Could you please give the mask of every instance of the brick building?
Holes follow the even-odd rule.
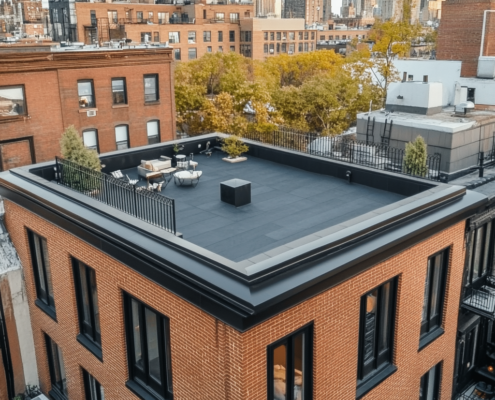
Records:
[[[94,49],[90,51],[52,51],[48,56],[44,53],[3,53],[0,72],[0,170],[52,159],[60,150],[59,140],[65,128],[72,124],[82,134],[86,145],[101,152],[113,151],[119,148],[134,147],[173,139],[175,135],[175,110],[171,68],[172,58],[171,49],[157,47],[153,49]]]
[[[448,0],[442,3],[442,21],[439,28],[437,46],[437,54],[436,58],[439,60],[458,60],[462,61],[462,65],[461,76],[468,77],[473,77],[477,76],[478,61],[480,55],[495,57],[495,12],[486,12],[486,21],[484,43],[482,50],[481,46],[484,15],[487,10],[495,11],[495,1],[491,0],[472,0],[452,1]],[[461,31],[458,26],[462,26]]]
[[[249,141],[248,163],[226,164],[217,151],[210,157],[198,154],[204,148],[217,146],[217,134],[182,140],[184,154],[193,153],[204,178],[195,188],[168,185],[164,193],[174,199],[176,218],[164,230],[110,206],[112,178],[105,178],[109,184],[84,193],[71,189],[71,164],[62,161],[0,173],[0,193],[6,200],[6,224],[24,266],[41,389],[57,400],[69,398],[101,399],[101,387],[107,399],[179,399],[367,399],[416,398],[429,392],[441,400],[452,398],[457,327],[466,253],[466,220],[487,205],[487,196],[458,187],[389,173]],[[118,169],[135,176],[139,161],[172,155],[172,143],[154,145],[138,150],[125,150],[101,157],[106,172]],[[219,182],[236,177],[253,181],[252,204],[238,208],[220,201]],[[137,196],[148,198],[147,191],[136,190]],[[49,273],[51,286],[43,283]]]

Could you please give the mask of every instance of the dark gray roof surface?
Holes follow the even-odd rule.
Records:
[[[246,162],[232,164],[222,161],[223,153],[215,151],[210,158],[203,155],[195,156],[194,160],[199,163],[197,170],[204,171],[199,184],[194,188],[187,186],[176,186],[171,181],[162,194],[175,199],[177,230],[183,234],[184,239],[234,261],[245,260],[316,232],[402,199],[405,196],[357,184],[350,184],[344,180],[314,173],[249,156]],[[252,183],[252,203],[238,208],[222,202],[220,198],[220,182],[235,178],[246,180]],[[137,172],[135,168],[124,171],[131,178],[137,178]],[[146,185],[143,180],[139,185]]]

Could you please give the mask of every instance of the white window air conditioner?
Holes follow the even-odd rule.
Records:
[[[495,77],[495,57],[489,56],[482,56],[478,58],[477,78],[494,79]]]
[[[95,110],[88,110],[87,113],[87,117],[95,117],[97,115],[97,111]]]
[[[270,49],[270,53],[274,54],[272,53],[274,53],[274,49]]]

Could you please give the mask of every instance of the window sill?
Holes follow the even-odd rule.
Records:
[[[101,361],[103,362],[102,354],[102,350],[99,346],[84,335],[82,334],[78,334],[76,338],[79,343],[88,350],[94,355]]]
[[[127,108],[130,106],[127,104],[119,104],[115,105],[112,105],[112,108],[116,109],[121,108]]]
[[[138,383],[132,380],[128,380],[127,382],[126,380],[126,387],[132,392],[140,398],[144,400],[159,400],[172,399],[172,397],[169,397],[165,398],[162,396],[148,390],[144,387],[142,386]]]
[[[370,391],[384,381],[390,376],[397,371],[398,368],[394,365],[391,364],[384,369],[365,381],[359,384],[356,391],[356,400],[361,398]]]
[[[52,399],[57,400],[67,400],[67,397],[60,392],[58,388],[52,387],[52,388],[48,393],[48,394]]]
[[[87,107],[89,108],[81,108],[79,109],[79,113],[87,113],[89,111],[98,111],[98,108],[92,107],[93,108]]]
[[[17,116],[7,117],[0,117],[0,123],[9,123],[14,122],[23,121],[27,118],[31,118],[27,115],[15,115]]]
[[[439,327],[421,337],[420,339],[418,352],[422,350],[426,347],[431,343],[444,334],[444,329],[440,327]]]
[[[57,320],[56,313],[55,309],[45,304],[45,303],[38,299],[35,300],[35,305],[39,308],[44,312],[56,322],[58,322]]]
[[[146,106],[157,105],[161,104],[160,103],[159,99],[158,101],[146,102],[143,104]]]

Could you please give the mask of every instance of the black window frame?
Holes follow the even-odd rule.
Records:
[[[285,344],[287,346],[286,355],[291,355],[290,357],[286,356],[287,364],[286,371],[291,371],[294,367],[294,355],[293,350],[295,338],[303,333],[305,334],[303,346],[305,347],[304,351],[305,357],[303,369],[303,375],[307,370],[307,376],[303,376],[304,400],[312,400],[313,396],[313,381],[314,377],[313,370],[314,322],[311,322],[282,338],[272,343],[267,346],[267,399],[270,400],[274,399],[274,368],[273,351],[280,346]],[[293,377],[286,373],[286,388],[293,388]],[[286,393],[286,400],[294,400],[294,391],[289,389]]]
[[[169,318],[128,293],[123,292],[124,312],[124,319],[126,338],[126,345],[128,365],[129,379],[126,383],[126,386],[137,395],[144,398],[149,398],[150,395],[158,399],[173,399],[172,378],[171,349],[170,342],[170,322]],[[144,340],[147,336],[147,327],[145,321],[145,316],[146,310],[156,315],[157,325],[157,341],[159,345],[160,370],[161,382],[159,383],[151,377],[149,371],[148,348],[147,349],[148,342]],[[135,341],[133,325],[133,301],[137,305],[138,313],[141,356],[143,360],[143,368],[135,366]]]
[[[97,379],[93,376],[87,371],[83,368],[81,368],[83,373],[84,391],[85,400],[104,400],[104,389]]]
[[[231,43],[235,42],[235,30],[230,30],[229,33],[229,42]]]
[[[443,333],[442,325],[443,321],[443,310],[444,306],[448,272],[450,261],[450,246],[428,257],[424,293],[423,307],[422,312],[420,335],[420,350],[437,338]],[[434,286],[435,278],[435,273],[440,269],[437,276],[439,281],[436,287]],[[432,315],[432,304],[436,305],[435,306],[436,315]],[[439,266],[435,261],[440,255]]]
[[[440,400],[440,389],[442,376],[443,362],[440,362],[434,366],[423,375],[420,380],[420,387],[419,400]],[[428,391],[430,383],[430,374],[433,370],[434,378],[433,398],[428,399]]]
[[[395,335],[395,325],[396,317],[398,285],[399,277],[395,277],[384,282],[361,296],[360,303],[359,339],[358,358],[357,391],[356,398],[360,398],[397,370],[397,367],[393,363]],[[365,326],[371,322],[366,320],[366,310],[368,306],[368,296],[372,295],[377,290],[376,302],[373,307],[376,311],[375,324],[373,335],[373,348],[372,346],[373,357],[369,360],[365,360],[366,345],[370,342],[365,340],[366,333]],[[384,294],[384,288],[390,283],[389,300],[387,309],[388,315],[384,318],[383,314]],[[380,352],[380,343],[383,338],[383,329],[386,329],[386,348]],[[384,321],[387,321],[387,326],[383,328]]]
[[[469,88],[468,86],[467,91],[467,96],[466,100],[475,103],[475,100],[476,88]]]
[[[22,93],[22,107],[21,105],[22,111],[20,112],[16,112],[16,114],[8,115],[0,115],[0,119],[21,118],[24,116],[28,115],[27,107],[27,103],[25,90],[25,86],[22,84],[20,85],[4,85],[0,86],[0,90],[4,89],[7,90],[17,89],[21,89]],[[19,106],[18,102],[13,102],[11,103],[16,105],[15,106]]]
[[[79,326],[79,333],[76,339],[98,358],[102,361],[101,328],[99,310],[98,290],[96,280],[96,271],[85,263],[71,256],[73,270]],[[85,299],[87,299],[88,315],[89,321],[85,321],[85,314],[84,309]],[[85,272],[85,281],[83,284],[80,268],[84,268]],[[96,293],[96,300],[94,293]],[[94,282],[94,288],[92,284]],[[97,327],[99,327],[99,333]]]
[[[64,394],[63,382],[63,378],[61,382],[57,382],[57,376],[56,378],[57,371],[60,376],[65,375],[66,387],[67,392],[67,382],[65,370],[65,365],[63,357],[63,353],[58,345],[48,334],[44,333],[45,341],[45,349],[47,353],[47,357],[49,368],[50,381],[51,385],[51,389],[48,394],[52,398],[56,400],[64,400],[68,399],[68,395]],[[54,345],[57,352],[57,360],[54,361],[53,346]],[[62,368],[60,368],[60,357],[62,360]]]
[[[88,128],[90,129],[85,129],[82,131],[82,135],[83,143],[84,145],[84,133],[87,132],[95,132],[96,146],[94,147],[87,146],[85,145],[86,148],[94,150],[98,153],[99,153],[99,145],[98,130],[95,128]]]
[[[147,121],[147,134],[148,144],[155,144],[160,143],[161,139],[160,122],[161,121],[157,119],[154,119]],[[150,123],[151,122],[156,122],[157,124],[158,130],[158,134],[155,136],[149,136],[148,131],[148,123]],[[152,140],[149,139],[151,138]]]
[[[54,298],[51,268],[49,260],[49,253],[45,257],[42,243],[43,239],[46,243],[45,248],[48,249],[48,244],[46,238],[29,229],[27,229],[28,238],[31,256],[32,267],[35,283],[37,298],[34,303],[55,321],[56,321],[56,310]],[[39,241],[38,249],[40,249],[41,254],[38,256],[35,243],[37,237]],[[40,270],[43,275],[43,277],[40,276]],[[42,265],[37,262],[40,260]],[[44,285],[46,289],[42,289]]]
[[[174,60],[179,61],[181,60],[181,49],[179,48],[175,48],[174,51]]]
[[[125,124],[119,124],[114,127],[115,136],[116,144],[116,150],[121,150],[130,148],[129,129],[129,125]],[[116,132],[116,128],[121,126],[125,126],[126,128],[127,140],[126,138],[127,147],[123,148],[119,148],[119,143],[124,143],[123,141],[117,142]]]
[[[218,31],[218,42],[223,42],[223,31]]]
[[[495,220],[491,220],[475,229],[470,235],[470,241],[467,253],[467,266],[464,278],[464,286],[467,287],[472,286],[476,288],[480,287],[484,281],[485,276],[487,276],[492,268],[494,253],[495,232],[494,231]],[[477,254],[479,257],[477,271],[475,268]],[[476,253],[479,248],[480,254]],[[475,270],[478,274],[475,277]],[[481,241],[480,239],[480,235],[482,235]]]
[[[96,99],[93,79],[83,79],[77,81],[77,88],[78,96],[79,108],[82,109],[87,108],[91,109],[92,108],[96,108]],[[91,87],[91,101],[87,102],[87,106],[83,105],[86,103],[82,103],[82,98],[85,97],[87,101],[87,99],[88,95],[86,94],[80,95],[79,90],[79,84],[81,83],[90,83]]]
[[[117,77],[111,79],[112,102],[113,105],[126,105],[128,104],[127,93],[126,78],[124,77]],[[114,91],[114,89],[113,85],[114,81],[123,81],[123,102],[116,102],[116,93],[120,93],[120,91]]]
[[[159,93],[159,83],[158,74],[145,74],[143,77],[143,81],[144,97],[145,103],[154,103],[159,101],[160,100]],[[155,78],[155,95],[154,99],[147,99],[146,88],[146,79],[149,78]]]
[[[207,43],[211,42],[211,31],[203,31],[203,42],[209,42]]]

